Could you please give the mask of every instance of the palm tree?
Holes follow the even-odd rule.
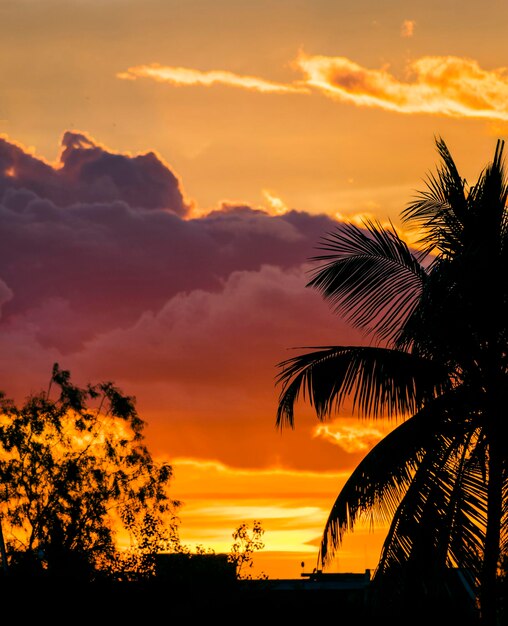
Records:
[[[348,399],[358,417],[390,417],[396,420],[394,429],[365,456],[339,493],[324,528],[318,560],[323,568],[330,564],[344,537],[361,519],[383,519],[390,525],[372,582],[407,591],[409,582],[417,579],[428,587],[453,567],[470,572],[479,601],[481,624],[496,625],[497,571],[500,555],[508,550],[508,421],[506,416],[508,388],[508,211],[502,140],[498,141],[493,159],[471,187],[462,179],[443,139],[435,139],[441,162],[435,174],[429,175],[424,188],[401,214],[402,224],[419,229],[418,253],[411,250],[392,226],[384,229],[378,222],[366,221],[363,228],[346,223],[323,237],[318,248],[322,253],[310,259],[318,263],[307,286],[313,287],[356,327],[364,330],[370,341],[361,346],[326,346],[313,349],[279,363],[278,383],[281,387],[276,422],[278,427],[294,427],[295,404],[301,397],[312,405],[319,420],[326,420],[342,409]]]

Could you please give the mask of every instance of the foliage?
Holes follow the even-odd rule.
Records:
[[[383,228],[378,222],[366,221],[363,227],[345,223],[322,239],[315,269],[307,286],[318,289],[327,300],[372,342],[362,346],[326,346],[283,361],[278,381],[282,386],[277,413],[277,426],[294,426],[294,407],[301,396],[312,404],[320,421],[329,418],[351,400],[354,412],[359,416],[396,418],[396,428],[364,457],[337,497],[326,523],[319,556],[323,565],[330,563],[344,536],[362,519],[381,519],[390,525],[373,581],[380,585],[388,580],[395,607],[398,600],[395,591],[406,597],[409,583],[422,591],[441,586],[450,567],[466,570],[473,577],[481,602],[481,616],[485,624],[495,624],[498,560],[508,546],[508,517],[507,512],[508,470],[506,411],[508,383],[508,235],[507,187],[503,159],[503,142],[498,142],[493,159],[471,187],[460,175],[444,141],[436,141],[442,164],[402,214],[403,223],[420,231],[419,252],[412,251],[393,227]]]
[[[245,573],[245,570],[253,567],[253,555],[255,551],[264,549],[265,545],[262,539],[265,532],[260,521],[253,520],[252,530],[248,524],[244,522],[233,532],[232,536],[234,540],[228,557],[228,561],[235,564],[236,568],[236,574],[238,579],[251,579],[253,575]],[[263,573],[260,578],[267,578]]]
[[[171,465],[154,461],[143,440],[144,423],[137,413],[134,398],[125,395],[110,381],[80,388],[71,383],[69,372],[54,364],[48,391],[28,396],[21,407],[2,396],[0,400],[0,516],[11,572],[25,570],[51,576],[75,576],[88,580],[106,575],[119,578],[150,576],[154,570],[153,554],[163,548],[179,546],[176,513],[179,503],[169,498],[168,488],[172,473]],[[121,550],[122,534],[127,541],[128,550]]]

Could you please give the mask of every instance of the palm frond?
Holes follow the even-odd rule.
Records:
[[[429,253],[436,248],[440,254],[448,256],[461,247],[462,243],[461,235],[464,221],[467,215],[467,194],[466,181],[460,176],[454,161],[445,143],[441,138],[437,138],[436,143],[442,162],[436,174],[429,174],[426,181],[426,190],[418,193],[415,200],[408,205],[401,213],[402,222],[408,223],[422,230],[423,234],[419,241],[425,252]]]
[[[501,555],[508,559],[508,473],[507,468],[505,468],[503,482],[502,508],[501,527],[501,541],[500,545],[501,549]]]
[[[350,322],[357,327],[377,334],[383,339],[390,338],[415,306],[425,277],[425,270],[394,229],[385,229],[378,223],[366,219],[363,229],[351,223],[343,224],[323,238],[317,248],[327,253],[311,257],[311,261],[320,262],[319,267],[312,271],[312,278],[306,286],[317,288],[326,300],[330,301],[335,311],[343,313]]]
[[[442,395],[428,404],[414,415],[395,428],[368,453],[354,471],[339,494],[331,510],[323,532],[319,558],[323,566],[330,563],[341,544],[344,534],[353,530],[356,523],[362,519],[370,518],[372,522],[390,523],[394,517],[400,504],[411,485],[427,450],[434,447],[435,432],[453,432],[454,427],[449,417],[450,406],[461,411],[468,407],[469,399],[464,389],[458,388]]]
[[[402,605],[411,611],[418,605],[425,611],[429,602],[442,615],[451,598],[449,584],[454,584],[452,568],[457,568],[478,594],[482,569],[484,533],[486,514],[486,486],[478,466],[471,462],[474,452],[474,425],[471,430],[464,428],[461,437],[449,427],[447,436],[437,434],[428,448],[411,484],[396,513],[382,550],[381,559],[375,571],[371,586],[370,603],[378,609],[396,610]],[[457,606],[452,604],[452,615],[457,616]],[[464,614],[470,614],[471,609],[466,605]],[[472,444],[473,455],[469,455]]]
[[[468,228],[465,233],[466,243],[472,250],[479,249],[481,254],[490,255],[494,253],[498,254],[502,245],[502,239],[506,226],[506,204],[508,191],[503,159],[504,142],[498,140],[493,160],[483,171],[468,197]]]
[[[352,410],[360,416],[377,417],[383,415],[397,418],[409,416],[421,408],[425,402],[442,393],[448,386],[447,374],[433,363],[401,351],[375,347],[327,346],[283,361],[278,365],[282,370],[275,381],[283,386],[279,398],[276,423],[278,427],[288,425],[294,428],[294,407],[299,398],[307,399],[315,409],[318,419],[323,420],[342,407],[345,400],[350,399],[352,403]]]
[[[422,574],[445,570],[449,566],[466,567],[475,578],[479,575],[486,520],[487,496],[485,482],[482,478],[484,468],[473,461],[475,445],[480,432],[473,424],[469,428],[465,422],[460,435],[456,427],[434,437],[433,444],[427,447],[424,457],[395,515],[383,547],[381,557],[374,578],[397,574],[403,576],[412,562]]]
[[[421,436],[421,427],[416,417],[412,417],[398,426],[380,441],[362,460],[351,475],[337,497],[331,510],[324,528],[318,559],[324,568],[330,564],[341,545],[345,532],[352,532],[360,519],[370,516],[382,523],[390,522],[403,496],[410,484],[414,473],[421,460],[422,448],[426,442]]]

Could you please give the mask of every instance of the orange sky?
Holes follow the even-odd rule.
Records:
[[[310,407],[299,405],[295,431],[275,430],[277,364],[299,346],[352,343],[363,340],[305,286],[309,259],[320,236],[338,220],[373,216],[399,225],[399,214],[437,162],[434,137],[443,136],[464,176],[473,181],[508,128],[508,82],[505,32],[508,19],[507,3],[441,2],[294,0],[259,0],[255,2],[188,0],[5,0],[0,3],[0,76],[0,217],[6,237],[0,253],[0,388],[18,398],[45,386],[54,360],[71,371],[78,383],[108,378],[136,397],[151,451],[175,465],[174,496],[183,500],[181,536],[184,543],[227,552],[240,522],[262,521],[266,549],[256,559],[256,568],[272,577],[299,577],[303,559],[308,570],[315,566],[320,533],[339,488],[362,456],[390,426],[361,422],[347,415],[320,428]],[[336,569],[352,572],[375,567],[383,531],[358,531],[339,556]]]

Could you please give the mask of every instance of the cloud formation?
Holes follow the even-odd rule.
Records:
[[[216,210],[197,218],[133,200],[143,191],[149,199],[160,197],[150,187],[144,165],[126,193],[123,175],[115,178],[119,198],[110,199],[110,185],[96,185],[91,202],[82,195],[85,165],[90,163],[97,180],[110,177],[112,153],[84,135],[65,134],[60,164],[47,164],[7,139],[2,140],[0,211],[3,239],[0,249],[0,352],[0,389],[17,399],[46,386],[54,361],[70,371],[77,382],[112,380],[138,399],[140,411],[150,425],[149,443],[157,454],[218,460],[232,467],[301,467],[325,470],[351,464],[358,451],[344,453],[323,437],[311,439],[315,419],[283,438],[275,428],[277,363],[286,358],[292,346],[330,344],[340,340],[358,343],[362,338],[337,319],[317,292],[306,289],[308,262],[320,237],[337,224],[331,217],[290,210],[277,215],[278,198],[271,196],[273,205],[267,211],[225,202]],[[158,159],[156,166],[162,180],[177,181],[177,177]],[[119,168],[138,168],[136,157],[121,155]],[[308,443],[320,453],[301,455]]]
[[[322,437],[338,446],[349,453],[367,452],[371,447],[379,442],[391,429],[387,427],[386,423],[380,420],[376,423],[370,423],[360,422],[354,419],[343,419],[326,424],[319,424],[314,431],[316,437]]]
[[[59,162],[54,166],[30,154],[20,146],[0,136],[0,198],[10,191],[24,190],[59,207],[68,207],[77,203],[123,202],[135,208],[167,210],[184,217],[189,211],[192,203],[185,199],[180,182],[173,172],[154,152],[133,156],[110,152],[84,133],[67,131],[62,138]]]
[[[266,93],[279,94],[318,92],[335,100],[363,107],[379,108],[387,111],[404,114],[428,114],[462,118],[470,118],[507,121],[508,117],[508,71],[505,67],[485,71],[474,59],[452,56],[426,56],[415,60],[408,65],[405,79],[398,78],[385,67],[378,69],[366,68],[345,57],[314,56],[301,53],[294,63],[295,69],[303,74],[303,78],[288,84],[270,82],[258,77],[247,77],[221,70],[203,72],[195,69],[154,65],[133,67],[117,75],[121,78],[136,79],[142,77],[178,85],[202,85],[225,84]],[[403,24],[401,34],[405,37],[412,37],[414,30],[415,22],[407,19]]]
[[[331,97],[360,106],[374,107],[399,113],[410,114],[422,113],[443,115],[453,117],[508,120],[508,76],[505,68],[488,71],[481,68],[475,60],[451,56],[443,57],[425,56],[409,64],[407,71],[408,81],[400,81],[386,69],[367,69],[344,57],[308,56],[303,55],[298,60],[298,66],[305,74],[307,83]]]
[[[279,83],[251,76],[239,75],[229,71],[220,70],[204,71],[189,68],[165,66],[157,64],[134,66],[125,71],[117,74],[118,78],[132,80],[139,78],[150,78],[159,82],[166,82],[175,85],[193,86],[197,85],[202,86],[223,85],[255,91],[263,93],[278,94],[308,93],[308,89],[299,85]]]
[[[168,300],[183,292],[198,290],[221,291],[229,275],[235,271],[257,271],[266,264],[287,268],[301,264],[310,255],[319,236],[332,225],[329,218],[292,212],[277,217],[245,206],[223,205],[220,209],[200,218],[184,219],[170,211],[137,209],[123,201],[99,201],[62,206],[28,188],[30,181],[25,175],[23,188],[6,188],[0,203],[3,241],[0,251],[2,290],[2,322],[13,329],[28,325],[39,340],[64,352],[74,350],[96,334],[135,323],[144,312],[160,310]],[[63,327],[51,321],[64,318],[74,322]],[[46,191],[47,183],[36,188],[41,193]],[[150,192],[141,181],[140,190]],[[47,195],[54,195],[51,187]]]

